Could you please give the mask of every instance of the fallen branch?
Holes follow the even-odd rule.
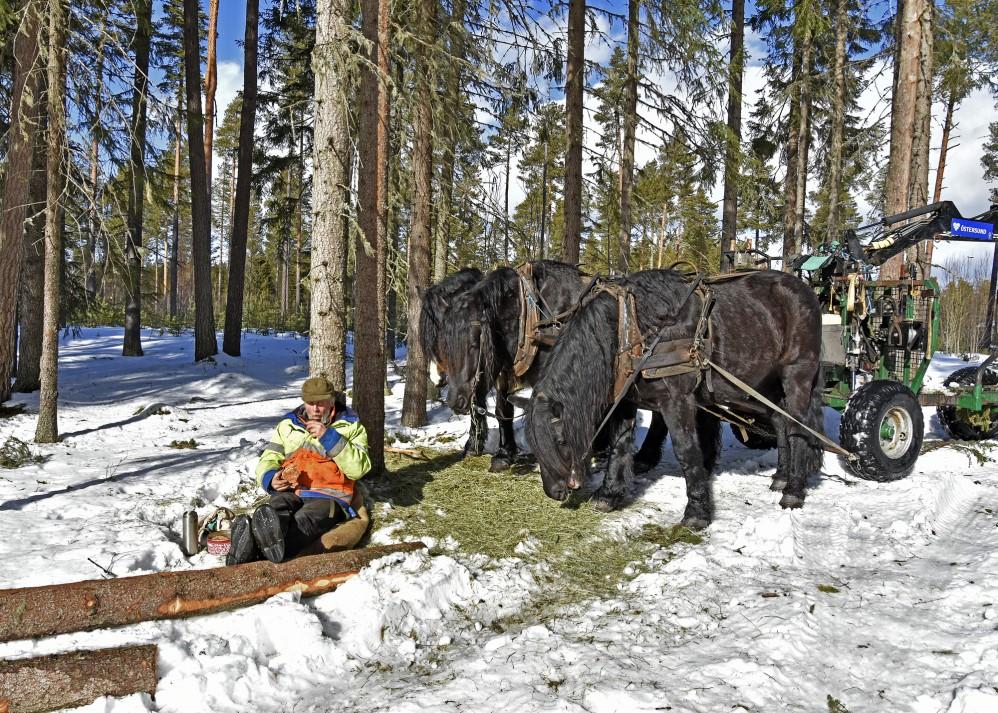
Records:
[[[257,603],[283,592],[300,592],[304,595],[313,596],[333,590],[376,558],[397,552],[408,552],[424,548],[420,541],[303,557],[279,564],[264,561],[214,569],[181,571],[6,590],[0,590],[0,641],[31,638],[131,624],[143,621],[179,618],[215,613]]]
[[[391,447],[385,447],[384,450],[387,453],[403,455],[418,459],[427,460],[427,458],[421,451],[414,449],[406,449]]]
[[[124,696],[136,693],[155,694],[157,683],[156,657],[158,648],[154,645],[139,645],[118,648],[76,652],[16,660],[0,661],[0,713],[38,713],[86,705],[103,696]]]

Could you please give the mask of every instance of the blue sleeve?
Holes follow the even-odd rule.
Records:
[[[337,451],[337,445],[342,437],[332,426],[329,426],[320,441],[320,443],[326,451],[327,455],[335,455],[335,451]]]
[[[265,471],[261,479],[261,485],[264,491],[269,492],[273,492],[270,486],[271,482],[278,472],[275,468],[274,470]]]

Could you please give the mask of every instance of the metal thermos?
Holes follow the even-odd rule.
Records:
[[[193,556],[199,551],[198,532],[198,520],[196,511],[188,511],[184,513],[182,527],[182,534],[183,548],[187,556]]]

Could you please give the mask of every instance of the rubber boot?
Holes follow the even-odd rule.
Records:
[[[233,520],[230,533],[230,548],[226,556],[226,566],[242,564],[260,559],[260,554],[252,531],[250,518],[246,515],[239,515]]]
[[[283,560],[285,551],[285,533],[277,512],[270,504],[263,504],[252,515],[252,532],[257,546],[265,558],[274,563],[279,563]]]

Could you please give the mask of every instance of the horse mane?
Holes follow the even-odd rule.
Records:
[[[424,291],[419,323],[420,343],[424,352],[439,361],[438,348],[445,315],[450,304],[456,296],[467,291],[483,279],[483,274],[479,269],[470,267],[455,272]]]
[[[501,312],[505,301],[517,295],[517,274],[511,267],[500,267],[490,272],[473,287],[455,298],[441,330],[443,349],[446,355],[468,354],[472,347],[472,315],[477,313],[481,322],[481,366],[490,379],[496,372],[497,366],[503,366],[512,359],[507,353],[503,337]]]
[[[561,421],[565,446],[573,452],[583,454],[590,451],[590,442],[613,400],[612,390],[615,377],[615,358],[618,350],[617,319],[617,300],[608,293],[601,293],[583,304],[568,322],[545,363],[544,371],[534,388],[534,398],[559,402],[564,410],[571,410],[572,416]],[[635,295],[639,322],[645,336],[665,323],[675,320],[686,279],[679,273],[667,270],[651,270],[632,274],[614,281]],[[532,443],[539,460],[543,461],[544,443]],[[526,428],[536,439],[540,435],[531,421]]]

